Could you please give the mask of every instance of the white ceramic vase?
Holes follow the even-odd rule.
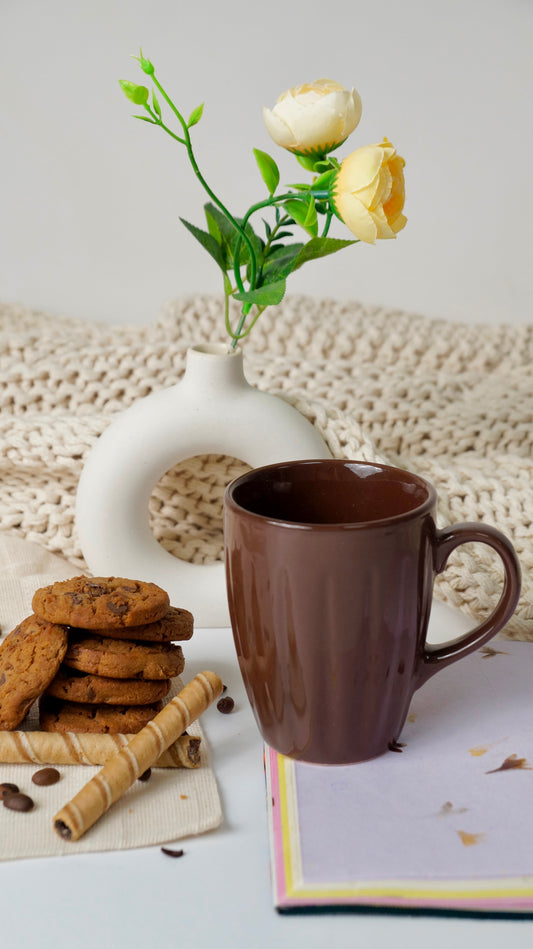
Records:
[[[242,351],[228,352],[222,343],[189,348],[184,376],[178,384],[141,399],[122,413],[102,434],[87,459],[78,486],[75,523],[85,560],[94,575],[113,575],[153,581],[167,590],[172,604],[191,610],[198,627],[222,627],[230,625],[223,563],[205,565],[192,564],[174,557],[157,542],[149,525],[149,501],[154,488],[163,475],[181,461],[198,455],[215,453],[237,458],[254,468],[279,461],[331,457],[326,444],[311,423],[283,399],[260,391],[248,383],[244,375]]]

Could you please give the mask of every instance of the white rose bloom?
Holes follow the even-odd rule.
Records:
[[[329,79],[319,79],[313,82],[293,87],[282,94],[273,109],[263,108],[263,116],[266,127],[273,140],[279,145],[291,151],[303,154],[326,153],[341,144],[356,127],[360,121],[362,110],[362,102],[355,88],[348,92],[341,84]]]

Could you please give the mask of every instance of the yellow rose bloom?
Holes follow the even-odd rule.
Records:
[[[362,107],[361,100],[355,88],[349,91],[336,81],[327,79],[319,79],[312,82],[290,88],[279,97],[273,109],[263,108],[263,117],[267,130],[274,141],[279,145],[295,153],[304,155],[325,154],[339,146],[357,126],[361,117]]]
[[[377,239],[394,238],[399,231],[404,228],[407,220],[403,213],[405,197],[405,187],[403,170],[405,162],[388,140],[384,139],[382,143],[361,147],[345,158],[333,181],[331,198],[336,213],[358,239],[373,244]]]

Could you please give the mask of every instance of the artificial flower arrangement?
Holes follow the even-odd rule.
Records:
[[[254,149],[255,158],[269,196],[252,205],[241,218],[232,214],[210,187],[201,172],[193,148],[190,130],[202,119],[203,105],[196,107],[186,119],[171,99],[157,78],[153,64],[141,52],[137,62],[153,84],[153,90],[127,80],[120,80],[121,88],[129,100],[144,109],[144,114],[134,116],[160,128],[185,148],[192,168],[210,199],[204,206],[207,231],[181,219],[185,226],[216,262],[223,274],[226,327],[233,349],[250,331],[266,307],[282,302],[288,276],[309,261],[329,255],[360,241],[373,243],[378,239],[394,238],[407,222],[403,212],[405,196],[403,169],[405,162],[386,138],[380,143],[358,148],[341,161],[332,154],[358,126],[362,111],[361,98],[355,89],[349,91],[333,80],[323,79],[291,88],[279,97],[273,109],[263,108],[265,126],[274,142],[293,153],[302,167],[313,176],[311,182],[294,184],[280,191],[280,172],[274,159],[262,150]],[[340,218],[355,238],[344,240],[327,236],[333,217]],[[178,124],[176,133],[165,123],[159,95]],[[240,302],[240,315],[235,326],[231,325],[229,298]],[[252,224],[252,218],[259,213],[264,231],[261,236]],[[269,208],[273,216],[271,223],[262,216]]]

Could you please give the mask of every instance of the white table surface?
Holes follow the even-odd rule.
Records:
[[[533,946],[533,921],[366,914],[280,915],[273,909],[262,750],[262,743],[244,692],[229,629],[197,630],[186,648],[186,679],[207,667],[220,675],[237,704],[233,714],[223,715],[212,706],[202,718],[221,795],[225,818],[221,829],[179,843],[186,853],[176,861],[162,854],[159,846],[115,853],[76,855],[71,856],[0,863],[0,929],[2,945],[16,949],[90,949],[145,949],[153,944],[191,949],[238,947],[245,949],[299,949],[323,946],[329,949],[360,946],[369,949],[412,949],[429,946],[433,949],[479,945],[489,949],[507,945],[515,949]],[[451,639],[472,624],[459,614],[435,602],[430,627],[432,641]]]

